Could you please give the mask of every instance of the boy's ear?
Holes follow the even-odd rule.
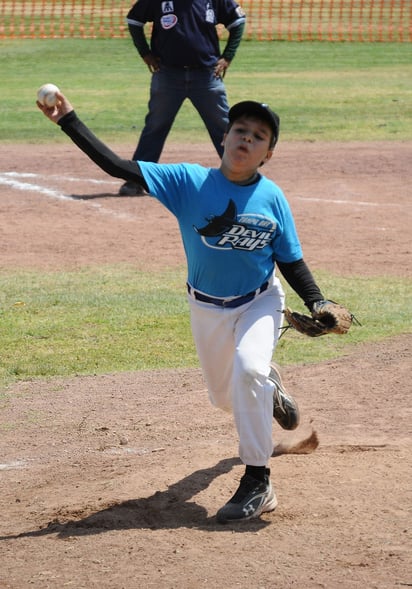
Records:
[[[273,149],[270,150],[269,149],[265,157],[260,164],[259,168],[261,166],[262,166],[270,160],[273,154]]]
[[[221,140],[221,145],[224,146],[227,135],[227,133],[224,133],[222,141]]]

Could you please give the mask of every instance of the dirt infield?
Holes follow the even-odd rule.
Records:
[[[213,514],[234,492],[242,472],[232,420],[210,406],[199,369],[173,370],[20,382],[0,397],[0,589],[52,588],[169,589],[218,588],[295,589],[386,589],[412,586],[411,506],[412,502],[410,381],[412,336],[406,335],[377,344],[363,345],[347,357],[301,368],[283,367],[284,379],[299,401],[304,420],[293,435],[274,427],[274,441],[291,442],[316,429],[321,443],[314,453],[282,455],[272,459],[272,478],[279,500],[277,511],[242,525],[216,525]],[[70,143],[54,146],[3,146],[0,167],[0,226],[1,268],[69,269],[99,264],[129,263],[140,269],[180,266],[184,260],[176,222],[153,198],[117,198],[118,182],[102,173]],[[382,289],[393,276],[411,277],[412,143],[323,144],[317,143],[282,143],[264,172],[279,183],[291,202],[309,266],[348,276],[382,276]],[[209,146],[167,146],[164,161],[197,161],[214,166],[218,163]],[[128,157],[128,146],[115,146],[115,150]]]

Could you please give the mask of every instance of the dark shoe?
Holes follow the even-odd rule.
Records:
[[[131,181],[126,181],[120,188],[118,194],[121,196],[146,196],[147,192],[140,185],[135,183]]]
[[[217,512],[216,519],[220,523],[243,521],[258,517],[264,512],[273,511],[277,505],[277,499],[268,475],[266,475],[264,482],[258,480],[245,473],[242,478],[238,489],[232,498]]]
[[[270,373],[268,377],[270,381],[274,383],[275,386],[273,394],[273,416],[282,428],[288,430],[295,430],[299,424],[300,415],[297,404],[291,395],[286,392],[283,386],[280,374],[276,366],[272,362]]]

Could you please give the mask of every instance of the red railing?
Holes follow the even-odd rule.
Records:
[[[412,42],[412,0],[241,0],[241,4],[247,14],[246,39],[283,41],[378,42]],[[0,39],[28,38],[116,38],[128,36],[125,16],[133,2],[124,0],[0,0]],[[224,29],[219,29],[222,36],[226,34]]]

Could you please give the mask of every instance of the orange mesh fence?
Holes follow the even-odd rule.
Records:
[[[242,0],[241,4],[247,15],[245,39],[289,41],[319,41],[412,42],[412,0]],[[0,39],[27,38],[116,38],[128,36],[125,16],[133,2],[124,0],[0,0]],[[219,33],[225,37],[226,31],[222,28]]]

